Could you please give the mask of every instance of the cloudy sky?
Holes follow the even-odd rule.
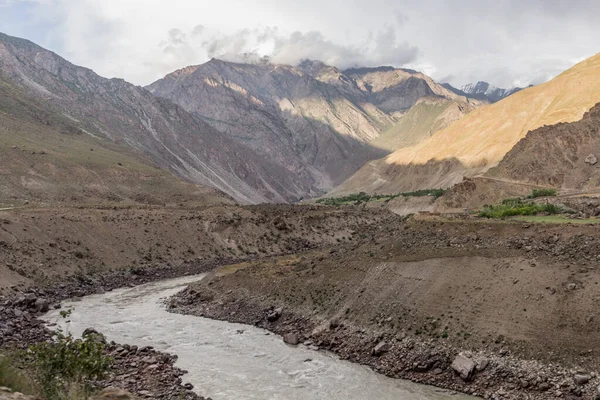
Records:
[[[484,80],[501,87],[540,83],[599,51],[600,25],[596,22],[600,11],[600,1],[592,0],[353,0],[0,0],[0,31],[29,39],[56,52],[74,63],[88,67],[107,77],[120,77],[136,84],[145,85],[180,67],[202,63],[213,57],[235,60],[251,60],[267,54],[276,62],[293,64],[305,58],[318,59],[338,67],[390,65],[418,69],[441,81],[459,85],[478,80]]]

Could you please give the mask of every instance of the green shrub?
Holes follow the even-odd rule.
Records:
[[[558,214],[563,212],[563,208],[554,204],[538,204],[530,202],[526,202],[520,199],[506,199],[499,205],[486,205],[479,214],[480,217],[491,218],[500,218],[523,215],[535,215],[539,213]]]
[[[556,196],[557,193],[555,189],[535,189],[531,192],[533,193],[527,197],[531,199],[542,197],[552,197]]]
[[[108,371],[112,360],[104,354],[104,343],[98,341],[92,334],[80,339],[75,339],[71,334],[65,335],[59,331],[54,341],[38,343],[30,347],[27,353],[32,362],[34,379],[39,386],[44,398],[48,400],[58,400],[70,396],[74,392],[88,395],[92,393],[94,381],[102,379]]]

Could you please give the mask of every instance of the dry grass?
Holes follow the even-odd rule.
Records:
[[[0,386],[7,387],[18,392],[31,395],[35,395],[37,392],[34,388],[34,386],[25,373],[20,369],[16,367],[10,356],[0,356]]]

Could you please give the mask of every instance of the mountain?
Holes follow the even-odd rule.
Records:
[[[423,74],[413,71],[389,67],[354,69],[343,71],[318,61],[305,61],[296,66],[268,64],[240,64],[213,59],[207,63],[178,70],[151,84],[146,88],[157,96],[170,100],[199,117],[228,137],[251,148],[263,157],[300,178],[304,184],[316,191],[328,190],[342,182],[360,168],[366,161],[382,157],[397,148],[391,146],[381,146],[374,142],[382,133],[390,131],[414,105],[421,101],[469,103],[468,99],[445,89]],[[397,129],[387,136],[401,137],[405,133]]]
[[[419,189],[449,187],[461,181],[464,176],[472,176],[484,173],[499,163],[504,157],[528,132],[537,128],[562,122],[572,122],[581,119],[585,113],[600,100],[600,53],[580,63],[546,83],[520,91],[496,103],[478,108],[428,138],[414,145],[400,149],[383,159],[370,162],[344,183],[332,191],[333,195],[362,191],[391,193]]]
[[[300,179],[298,175],[282,168],[257,154],[249,148],[221,134],[196,115],[188,113],[181,107],[165,99],[156,97],[146,90],[119,79],[102,78],[89,69],[76,66],[53,53],[40,47],[29,41],[0,34],[0,72],[4,81],[44,103],[51,104],[63,118],[68,118],[73,129],[100,140],[110,142],[137,154],[143,154],[159,166],[190,182],[220,189],[242,203],[295,201],[303,196],[313,195],[313,189]]]
[[[473,178],[455,186],[441,199],[439,206],[452,208],[463,207],[479,207],[485,204],[495,204],[506,198],[530,195],[532,188],[547,187],[557,188],[565,192],[592,192],[597,193],[600,189],[600,171],[598,167],[600,158],[600,103],[598,103],[578,121],[544,126],[529,132],[507,153],[499,164],[481,176]]]
[[[459,95],[462,95],[471,98],[492,103],[497,102],[523,89],[524,88],[517,87],[506,89],[496,87],[484,81],[477,81],[479,82],[465,85],[458,89],[447,83],[442,84],[445,88]]]
[[[23,204],[24,201],[58,203],[113,203],[130,204],[134,203],[151,204],[209,204],[234,202],[217,190],[188,183],[157,167],[151,159],[121,145],[96,138],[84,131],[70,118],[49,102],[31,95],[0,76],[0,207]]]

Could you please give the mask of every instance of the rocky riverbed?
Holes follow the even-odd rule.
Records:
[[[188,275],[193,275],[214,269],[218,262],[211,261],[203,263],[186,263],[177,268],[167,269],[150,269],[138,270],[134,273],[123,271],[102,274],[91,277],[68,280],[54,287],[26,289],[22,292],[9,296],[0,297],[0,349],[10,352],[19,349],[25,349],[29,345],[51,339],[53,334],[43,321],[38,317],[50,309],[60,307],[60,302],[69,298],[77,298],[91,294],[103,293],[120,287],[137,285],[147,282]],[[143,398],[203,400],[193,390],[193,386],[182,381],[185,371],[173,365],[178,357],[156,351],[151,347],[139,347],[111,342],[106,344],[105,351],[113,360],[112,370],[105,380],[98,383],[100,387],[118,387],[134,393]]]
[[[393,231],[373,237],[371,242],[354,247],[314,251],[276,259],[240,263],[213,274],[174,297],[170,303],[170,311],[259,326],[281,335],[286,342],[334,352],[342,358],[367,365],[384,374],[493,399],[600,399],[598,371],[599,366],[595,299],[599,298],[595,253],[598,245],[597,226],[515,224],[451,221],[422,221],[414,220]]]

